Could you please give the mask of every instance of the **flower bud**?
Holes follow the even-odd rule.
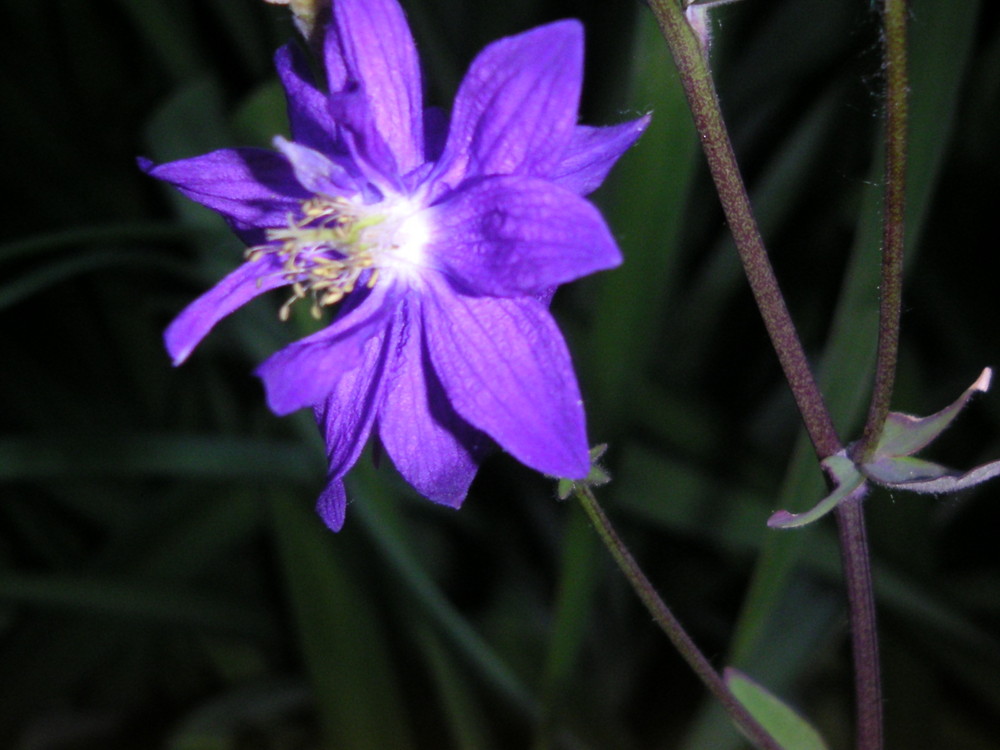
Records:
[[[330,0],[264,0],[272,4],[289,5],[292,11],[295,23],[298,29],[307,40],[311,40],[315,29],[322,13],[329,8]]]

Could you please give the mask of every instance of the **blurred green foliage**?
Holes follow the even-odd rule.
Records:
[[[324,475],[322,448],[308,414],[280,420],[267,411],[251,368],[297,333],[276,321],[277,299],[260,300],[220,326],[184,368],[171,370],[159,339],[170,317],[238,261],[241,249],[217,218],[138,173],[135,155],[167,160],[227,145],[265,144],[284,127],[283,105],[269,59],[293,31],[284,10],[251,0],[62,0],[8,3],[1,9],[0,130],[6,179],[0,260],[0,747],[22,750],[251,750],[407,748],[580,748],[725,750],[741,743],[631,596],[575,505],[555,501],[555,487],[500,454],[487,462],[459,514],[415,498],[386,465],[358,464],[345,531],[330,535],[310,511]],[[653,110],[652,128],[597,195],[628,259],[623,268],[565,289],[555,300],[588,397],[591,440],[611,443],[606,462],[615,480],[599,494],[662,593],[717,665],[733,663],[811,717],[833,749],[849,747],[852,710],[844,607],[832,523],[780,534],[763,527],[771,510],[806,507],[819,498],[823,484],[742,279],[664,45],[638,2],[406,0],[434,102],[446,104],[474,52],[491,40],[561,16],[581,16],[589,29],[584,121],[604,125]],[[880,68],[877,17],[865,0],[749,0],[719,9],[713,57],[725,111],[780,278],[845,438],[859,429],[873,359],[878,244]],[[998,364],[994,211],[1000,190],[1000,10],[991,3],[912,0],[912,141],[908,279],[896,409],[924,414],[948,403],[987,364]],[[991,485],[952,499],[874,495],[868,504],[880,607],[889,748],[987,749],[1000,737],[1000,489]],[[936,458],[963,468],[1000,455],[1000,395],[981,396],[936,449]]]

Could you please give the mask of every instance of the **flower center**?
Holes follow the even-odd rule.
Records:
[[[267,243],[249,248],[246,252],[246,260],[255,261],[266,255],[277,256],[281,264],[280,274],[291,287],[292,295],[280,309],[279,316],[282,321],[289,319],[291,307],[300,299],[311,298],[311,314],[318,320],[322,307],[333,305],[355,290],[360,282],[371,289],[378,279],[380,268],[411,269],[419,264],[427,234],[419,208],[404,200],[387,201],[367,207],[343,198],[314,197],[302,203],[300,217],[289,214],[287,227],[267,229]]]

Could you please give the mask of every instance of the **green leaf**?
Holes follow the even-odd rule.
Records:
[[[632,50],[633,69],[628,73],[630,89],[625,106],[634,113],[654,112],[652,121],[636,145],[623,156],[598,196],[606,196],[606,214],[627,262],[602,278],[593,305],[593,328],[587,347],[596,354],[586,363],[594,368],[593,376],[599,387],[593,389],[594,399],[601,399],[592,409],[608,414],[608,420],[622,420],[622,408],[632,403],[638,373],[644,372],[658,347],[662,320],[676,291],[683,246],[679,239],[687,213],[686,199],[698,162],[698,147],[683,91],[651,13],[638,16]],[[638,191],[629,187],[642,185]]]
[[[238,748],[238,738],[250,728],[261,734],[266,732],[269,726],[310,708],[311,696],[307,686],[301,682],[278,678],[264,682],[241,685],[221,693],[194,707],[180,724],[166,744],[166,750],[210,750],[214,748]]]
[[[989,389],[992,373],[991,368],[985,368],[975,382],[952,404],[931,416],[921,418],[895,412],[889,414],[876,451],[876,457],[891,457],[908,456],[922,449],[939,436],[952,422],[976,392],[984,392]]]
[[[906,475],[907,467],[912,464],[916,477],[894,481],[880,481],[886,486],[926,494],[945,494],[967,489],[1000,475],[1000,459],[975,468],[963,474],[952,472],[946,468],[928,461],[906,457],[901,457],[896,459],[888,459],[882,463],[890,465],[886,468],[886,476]]]
[[[275,493],[272,505],[276,545],[284,572],[284,582],[294,610],[303,659],[309,670],[314,687],[328,747],[356,748],[360,750],[379,748],[411,748],[408,716],[404,710],[397,680],[401,667],[395,661],[382,621],[358,574],[351,569],[343,552],[343,539],[330,533],[305,504],[290,496]]]
[[[909,456],[883,458],[864,466],[864,473],[870,478],[878,483],[891,485],[937,478],[952,473],[948,468],[932,462]]]
[[[302,451],[302,444],[293,441],[190,434],[121,434],[113,436],[85,432],[67,435],[60,440],[31,437],[13,437],[0,439],[0,480],[17,481],[71,477],[75,479],[109,477],[181,476],[188,478],[295,481],[313,481],[322,472],[322,465],[314,454]]]
[[[270,634],[270,623],[254,611],[235,603],[230,603],[185,587],[166,585],[157,586],[145,581],[134,581],[105,577],[70,575],[33,575],[7,570],[0,579],[0,602],[7,604],[22,604],[59,611],[78,612],[88,616],[97,615],[167,624],[171,627],[208,630],[215,632],[248,634],[258,636]]]
[[[827,746],[817,731],[801,716],[776,696],[738,670],[728,667],[724,672],[724,678],[729,689],[734,696],[772,736],[784,750],[827,750]]]
[[[835,483],[835,490],[810,510],[798,515],[785,510],[776,511],[767,521],[769,527],[778,529],[797,528],[813,522],[835,509],[837,505],[861,487],[864,482],[864,477],[843,451],[822,461],[821,465]]]
[[[466,657],[484,679],[523,713],[533,718],[538,716],[539,710],[537,702],[530,691],[495,649],[479,635],[468,620],[446,597],[415,554],[397,502],[390,497],[376,477],[373,467],[366,461],[354,467],[350,481],[351,493],[360,500],[351,509],[362,519],[375,544],[408,590],[426,611],[431,620],[437,624],[453,646]]]
[[[920,418],[894,412],[889,414],[873,461],[862,466],[863,473],[875,481],[889,487],[930,494],[954,492],[971,487],[1000,475],[1000,460],[982,465],[962,474],[935,463],[909,456],[933,441],[947,428],[976,392],[986,392],[990,385],[992,373],[991,368],[986,368],[972,385],[952,404],[931,416]]]
[[[492,745],[482,708],[476,699],[476,692],[469,689],[470,680],[462,674],[460,666],[455,658],[429,626],[424,625],[416,627],[421,656],[427,661],[430,675],[440,695],[447,717],[447,725],[453,736],[452,746],[456,750],[488,750]]]
[[[958,119],[958,100],[974,46],[981,3],[942,4],[926,0],[913,0],[912,15],[917,22],[911,28],[910,84],[915,93],[911,101],[911,142],[906,220],[907,244],[906,264],[909,268],[921,252],[920,241],[928,216],[930,201],[939,185],[939,178]],[[874,368],[875,347],[858,343],[876,341],[878,310],[876,295],[879,265],[871,249],[879,247],[881,227],[878,220],[881,197],[876,188],[863,192],[851,258],[844,275],[845,282],[820,369],[821,386],[834,419],[846,431],[863,420],[867,393],[856,384],[869,381]],[[786,594],[784,588],[804,547],[800,535],[770,535],[755,570],[752,587],[746,598],[733,641],[731,661],[739,664],[750,660]],[[817,484],[814,453],[804,435],[797,442],[782,494],[783,502],[793,503]],[[881,167],[874,158],[869,184],[880,185]]]
[[[269,81],[256,89],[241,102],[231,119],[232,128],[241,142],[270,149],[273,138],[277,135],[287,135],[290,129],[285,108],[285,101],[283,89],[277,81]]]

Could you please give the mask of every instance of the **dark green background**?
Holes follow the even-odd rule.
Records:
[[[27,750],[382,748],[578,748],[726,750],[740,743],[633,598],[574,504],[555,501],[553,485],[500,454],[487,461],[459,514],[415,498],[388,466],[357,465],[345,531],[330,535],[310,510],[324,474],[322,447],[307,413],[279,420],[267,411],[252,368],[303,330],[276,321],[281,294],[256,302],[219,327],[182,369],[171,369],[161,344],[161,330],[181,308],[238,262],[241,250],[217,217],[179,198],[137,171],[137,153],[163,161],[230,145],[264,144],[285,125],[270,59],[293,32],[285,11],[253,0],[58,0],[6,3],[0,11],[0,136],[4,192],[0,264],[0,747]],[[654,124],[597,196],[627,256],[623,268],[562,290],[554,305],[574,353],[588,405],[591,440],[606,443],[613,481],[599,496],[663,594],[717,665],[737,664],[802,709],[837,749],[849,747],[852,708],[846,622],[832,522],[785,534],[764,529],[770,511],[811,506],[824,488],[740,273],[668,58],[647,10],[633,2],[411,0],[405,2],[424,61],[429,100],[446,106],[471,56],[489,40],[564,16],[582,17],[589,33],[583,122],[606,125],[653,110]],[[747,0],[720,9],[713,58],[726,115],[778,273],[845,440],[855,435],[865,407],[874,343],[878,243],[880,71],[878,17],[865,0]],[[897,408],[925,415],[947,404],[998,356],[1000,13],[992,2],[912,0],[912,143],[908,265]],[[875,492],[868,504],[880,606],[889,748],[995,749],[1000,735],[1000,490],[993,485],[947,499]],[[931,454],[960,468],[1000,456],[1000,393],[979,397]]]

